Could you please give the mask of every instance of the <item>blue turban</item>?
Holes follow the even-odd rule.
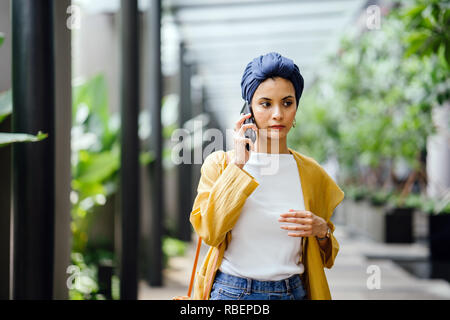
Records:
[[[244,72],[241,82],[242,97],[250,104],[254,93],[260,84],[268,78],[271,77],[281,77],[291,81],[294,87],[298,107],[300,98],[302,94],[304,86],[304,80],[297,65],[290,59],[282,56],[278,53],[272,52],[253,59],[247,66]]]

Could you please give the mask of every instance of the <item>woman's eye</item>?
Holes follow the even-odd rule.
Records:
[[[267,102],[263,102],[260,104],[264,107],[269,107],[270,105],[271,104]],[[293,104],[292,103],[291,101],[286,101],[285,103],[285,107],[286,105],[287,107]]]

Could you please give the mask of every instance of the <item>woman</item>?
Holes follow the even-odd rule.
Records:
[[[252,114],[241,115],[235,124],[234,149],[229,151],[216,151],[209,155],[202,164],[198,193],[190,216],[190,220],[196,232],[210,248],[196,277],[194,288],[194,299],[209,299],[214,300],[331,299],[323,267],[331,268],[340,246],[333,235],[334,226],[330,219],[335,208],[344,198],[343,192],[316,161],[287,147],[287,135],[291,127],[295,126],[295,116],[304,85],[303,79],[298,68],[292,60],[273,52],[254,59],[247,65],[241,82],[242,96],[251,105],[255,124],[243,124]],[[247,129],[255,130],[257,138],[254,143],[243,135]],[[245,149],[246,144],[250,144],[250,150]]]

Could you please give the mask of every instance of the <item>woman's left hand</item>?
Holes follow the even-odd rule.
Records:
[[[280,214],[279,222],[289,222],[298,224],[298,226],[288,225],[281,225],[280,228],[283,229],[298,232],[288,232],[288,235],[294,237],[305,237],[316,236],[320,238],[325,237],[327,230],[328,226],[326,222],[323,218],[316,215],[309,211],[305,210],[296,210],[290,209],[289,212]]]

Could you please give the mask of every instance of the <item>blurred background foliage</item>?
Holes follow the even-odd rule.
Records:
[[[104,77],[99,75],[85,82],[75,85],[73,89],[72,157],[71,161],[72,167],[72,190],[71,194],[72,210],[72,217],[73,247],[74,251],[81,252],[85,250],[87,242],[87,233],[92,217],[92,209],[96,206],[105,205],[107,197],[111,195],[117,191],[117,181],[120,162],[120,154],[119,133],[120,120],[115,116],[110,116],[108,112],[106,85]]]
[[[105,210],[116,210],[115,196],[117,192],[120,164],[120,113],[110,113],[108,103],[108,87],[104,74],[99,74],[89,79],[81,81],[77,80],[73,82],[72,134],[72,156],[71,160],[72,172],[71,213],[72,217],[71,228],[73,236],[72,253],[71,257],[72,265],[79,268],[80,281],[70,290],[70,299],[102,299],[106,298],[99,292],[98,279],[98,269],[100,265],[117,265],[114,251],[90,244],[89,234],[101,206]],[[166,114],[163,119],[165,139],[170,139],[172,133],[177,127],[175,112],[177,107],[172,98],[164,97],[162,103]],[[166,236],[163,239],[163,261],[166,266],[169,257],[184,254],[187,245],[182,241]],[[151,135],[149,124],[151,120],[147,111],[141,111],[139,118],[139,135],[143,145]],[[153,157],[152,152],[144,150],[140,155],[140,164],[144,166],[152,163]],[[113,287],[113,299],[118,299],[119,285],[119,278],[115,274],[112,279]],[[165,148],[163,156],[170,159],[171,149]],[[166,159],[166,163],[171,162]]]
[[[19,133],[4,133],[0,132],[0,147],[8,146],[13,143],[24,142],[35,142],[40,141],[46,138],[47,134],[43,133],[40,131],[35,135]],[[0,92],[0,123],[12,115],[13,108],[12,103],[12,92],[13,91],[9,90],[5,92]],[[4,41],[4,36],[0,31],[0,48]]]
[[[394,205],[410,205],[416,200],[407,197],[410,190],[402,182],[390,187],[386,183],[392,175],[397,163],[405,163],[410,170],[409,178],[424,172],[423,160],[426,149],[427,137],[435,133],[432,117],[432,109],[437,108],[450,99],[449,67],[450,63],[450,2],[417,0],[406,2],[396,2],[390,11],[382,15],[380,29],[350,32],[343,36],[337,53],[328,57],[325,65],[319,70],[317,78],[302,99],[297,117],[297,125],[289,137],[290,143],[321,163],[334,156],[338,159],[340,175],[347,190],[346,196],[356,199],[373,196],[375,202],[390,202]],[[434,200],[422,198],[428,203]],[[401,193],[401,199],[396,198]]]

